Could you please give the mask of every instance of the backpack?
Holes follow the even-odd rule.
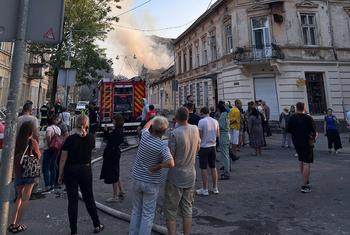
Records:
[[[59,152],[61,149],[64,143],[64,137],[60,135],[56,134],[55,129],[53,126],[54,133],[53,137],[52,137],[49,145],[49,149],[55,151],[55,152]]]

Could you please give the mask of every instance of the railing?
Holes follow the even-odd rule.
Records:
[[[259,46],[253,45],[254,46],[244,47],[245,48],[238,47],[234,53],[234,60],[241,62],[258,61],[272,59],[284,59],[284,55],[280,48],[275,44],[269,44],[267,45],[263,45]]]

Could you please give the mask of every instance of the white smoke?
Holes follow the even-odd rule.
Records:
[[[121,28],[117,26],[118,24],[133,28],[141,28],[154,29],[155,20],[150,13],[138,8],[138,19],[135,20],[132,13],[128,13],[121,16],[119,22],[114,25],[114,30],[110,32],[106,41],[102,42],[101,46],[107,49],[106,53],[108,57],[113,58],[113,66],[115,75],[124,75],[128,77],[137,76],[143,64],[147,69],[156,69],[165,68],[170,65],[173,59],[171,53],[165,45],[162,45],[156,42],[150,37],[143,32]],[[122,9],[113,9],[113,15],[117,15],[133,7],[134,0],[124,0],[118,5],[121,5]],[[119,60],[115,60],[118,55]],[[142,25],[138,23],[142,21]]]

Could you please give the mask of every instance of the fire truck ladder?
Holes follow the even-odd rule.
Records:
[[[113,109],[112,111],[113,106],[112,104],[113,98],[113,85],[111,84],[109,84],[105,86],[103,98],[103,108],[104,106],[103,113],[103,117],[109,117],[111,120],[112,118]]]

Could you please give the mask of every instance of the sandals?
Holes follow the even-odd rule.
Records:
[[[19,224],[19,225],[12,224],[8,227],[8,231],[15,234],[15,233],[19,233],[25,231],[27,228],[27,226]]]
[[[93,233],[99,233],[104,230],[104,226],[105,225],[101,224],[97,227],[95,227],[95,230],[94,228]]]

